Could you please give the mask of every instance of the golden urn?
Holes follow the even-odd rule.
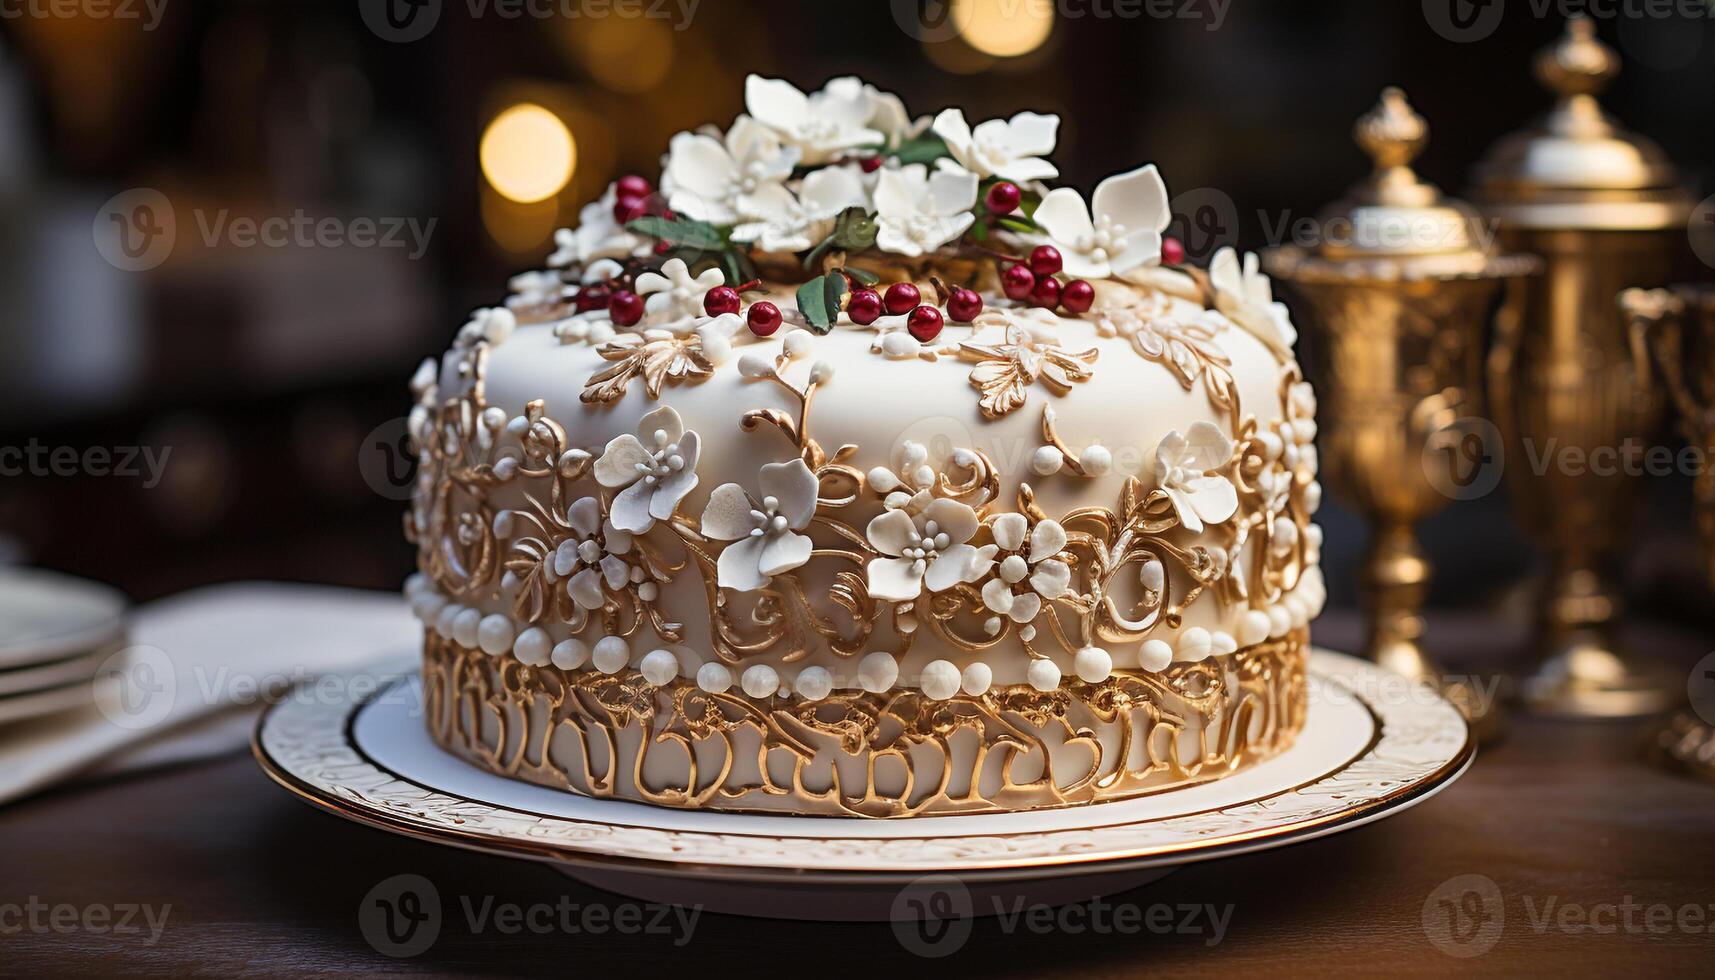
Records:
[[[1638,384],[1616,296],[1627,285],[1656,285],[1668,280],[1692,204],[1665,155],[1649,141],[1622,131],[1595,99],[1619,69],[1618,56],[1596,39],[1592,21],[1576,17],[1560,40],[1538,55],[1535,72],[1557,101],[1537,126],[1500,140],[1475,171],[1476,201],[1498,225],[1503,247],[1542,256],[1546,271],[1526,286],[1520,316],[1497,332],[1488,363],[1489,401],[1503,440],[1505,476],[1518,518],[1549,558],[1538,609],[1535,665],[1518,692],[1537,711],[1584,716],[1622,716],[1655,712],[1670,704],[1672,684],[1627,657],[1615,633],[1621,606],[1615,581],[1621,549],[1641,486],[1638,467],[1626,461],[1641,457],[1659,425],[1661,401],[1652,388]]]
[[[1530,274],[1538,264],[1534,258],[1493,252],[1476,211],[1421,181],[1409,165],[1427,143],[1428,129],[1398,88],[1389,88],[1354,127],[1354,139],[1374,163],[1370,175],[1318,217],[1319,242],[1271,249],[1263,257],[1270,273],[1288,286],[1306,330],[1306,348],[1319,394],[1324,474],[1334,491],[1368,518],[1372,533],[1362,575],[1366,656],[1396,671],[1440,687],[1475,721],[1497,718],[1471,684],[1451,684],[1423,651],[1421,606],[1431,573],[1414,531],[1415,522],[1461,495],[1460,487],[1442,477],[1438,441],[1481,413],[1483,339],[1506,283]]]
[[[1667,289],[1627,289],[1620,295],[1620,306],[1630,326],[1630,337],[1641,386],[1665,388],[1687,445],[1682,452],[1682,466],[1694,473],[1694,506],[1708,582],[1715,590],[1715,469],[1710,465],[1715,451],[1715,285],[1677,285]],[[1697,663],[1685,684],[1689,706],[1676,713],[1659,733],[1653,748],[1658,759],[1677,769],[1715,780],[1715,653]]]

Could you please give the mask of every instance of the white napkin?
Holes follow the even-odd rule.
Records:
[[[421,629],[399,595],[332,587],[268,583],[239,583],[199,589],[135,609],[129,621],[129,658],[120,675],[98,682],[97,703],[74,712],[0,728],[0,805],[63,782],[210,757],[245,749],[260,708],[292,683],[355,670],[384,675],[410,669],[420,645]]]

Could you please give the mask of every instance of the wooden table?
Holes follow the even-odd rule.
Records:
[[[960,949],[945,959],[925,960],[908,951],[889,925],[793,923],[704,914],[689,928],[669,917],[652,930],[507,933],[492,920],[473,932],[465,909],[571,905],[574,922],[625,921],[638,904],[575,883],[547,867],[422,844],[341,821],[297,802],[268,781],[247,756],[54,793],[0,810],[0,973],[210,972],[231,975],[343,970],[455,973],[689,977],[696,973],[884,977],[930,971],[987,976],[1229,974],[1236,970],[1364,976],[1462,971],[1499,975],[1694,975],[1715,965],[1715,787],[1658,771],[1639,759],[1646,724],[1578,723],[1515,717],[1503,742],[1483,749],[1472,771],[1443,794],[1394,819],[1285,849],[1186,867],[1151,885],[1106,900],[1147,925],[1150,905],[1171,905],[1176,926],[1181,904],[1212,907],[1230,917],[1218,942],[1206,913],[1186,932],[1093,927],[1082,914],[1045,931],[991,918],[978,920]],[[382,956],[364,937],[358,910],[378,884],[403,873],[431,880],[443,905],[442,929],[430,950],[409,960]],[[1481,652],[1512,649],[1518,635],[1483,621],[1459,618],[1432,627],[1451,661],[1479,662]],[[1650,646],[1686,670],[1703,652],[1696,636],[1652,634]],[[102,918],[146,905],[166,920],[154,942],[140,912],[125,935],[102,930]],[[1318,642],[1350,649],[1357,624],[1333,613],[1318,624]],[[1447,939],[1449,921],[1466,941]]]

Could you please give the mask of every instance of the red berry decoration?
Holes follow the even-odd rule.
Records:
[[[901,282],[890,285],[885,294],[884,305],[888,313],[894,315],[902,315],[913,310],[921,302],[921,294],[917,287],[910,283]]]
[[[648,213],[648,195],[630,195],[622,193],[617,197],[613,207],[613,214],[616,221],[622,225],[641,217]]]
[[[653,188],[649,181],[638,175],[632,174],[620,177],[616,182],[616,194],[620,197],[631,197],[642,198],[646,197],[653,192]]]
[[[747,312],[747,321],[749,328],[756,336],[767,337],[775,333],[782,324],[782,314],[776,305],[766,301],[752,303]]]
[[[953,290],[947,303],[948,314],[955,322],[970,323],[982,312],[983,304],[981,296],[969,288],[960,287]]]
[[[985,205],[990,212],[997,215],[1009,215],[1018,208],[1021,200],[1021,189],[1014,183],[1003,181],[991,186],[985,196]]]
[[[1080,314],[1088,311],[1093,303],[1094,291],[1090,283],[1080,279],[1067,284],[1060,290],[1060,302],[1068,312]]]
[[[1062,289],[1059,281],[1049,276],[1044,275],[1037,280],[1031,296],[1031,305],[1051,310],[1055,308],[1060,302]]]
[[[1162,240],[1161,251],[1161,258],[1163,263],[1167,265],[1182,265],[1186,257],[1184,245],[1179,239],[1172,237],[1167,237]]]
[[[705,312],[712,316],[718,316],[729,313],[737,313],[741,307],[741,299],[737,290],[727,286],[718,286],[705,293],[703,303]]]
[[[860,159],[859,162],[860,169],[865,173],[872,173],[878,170],[882,166],[883,160],[881,156],[868,156]]]
[[[879,318],[883,310],[883,301],[881,295],[872,289],[859,289],[852,293],[848,301],[846,311],[854,323],[861,325],[869,325]]]
[[[610,301],[610,289],[607,285],[596,284],[587,286],[579,290],[574,299],[574,312],[582,313],[607,308]]]
[[[608,306],[610,318],[616,325],[628,327],[637,324],[642,319],[645,309],[644,301],[635,293],[627,290],[620,290],[612,293]]]
[[[944,324],[943,316],[937,308],[926,305],[920,305],[911,311],[907,323],[909,333],[920,342],[925,343],[933,341],[942,331]]]
[[[1008,298],[1017,301],[1023,301],[1030,297],[1036,284],[1036,276],[1023,262],[1006,267],[1001,274],[1001,283],[1003,291]]]
[[[1051,276],[1060,272],[1064,266],[1061,254],[1054,246],[1044,244],[1034,247],[1029,256],[1029,268],[1037,277]]]

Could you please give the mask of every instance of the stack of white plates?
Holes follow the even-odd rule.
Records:
[[[98,672],[123,649],[125,600],[117,591],[95,583],[38,569],[0,569],[0,726],[73,709],[93,702]]]

